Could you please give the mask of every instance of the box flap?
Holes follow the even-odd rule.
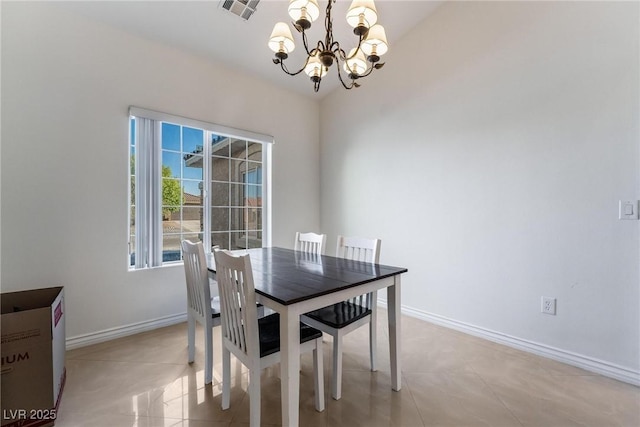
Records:
[[[1,314],[11,313],[39,308],[50,307],[62,290],[62,287],[52,287],[50,288],[46,288],[13,292],[4,293],[0,294]]]

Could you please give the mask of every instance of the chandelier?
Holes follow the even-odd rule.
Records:
[[[376,23],[378,18],[377,11],[373,0],[353,0],[346,15],[346,19],[357,39],[357,46],[351,49],[347,55],[333,35],[332,7],[336,0],[328,0],[325,19],[325,40],[319,40],[314,48],[309,48],[306,31],[319,16],[319,8],[317,0],[290,0],[288,11],[293,21],[292,25],[301,34],[304,48],[307,56],[302,68],[296,71],[289,71],[284,62],[295,48],[294,38],[286,22],[275,23],[268,45],[275,53],[274,63],[280,66],[286,74],[294,76],[304,71],[310,78],[314,85],[314,91],[318,92],[321,81],[335,61],[339,80],[345,89],[351,89],[359,86],[358,80],[371,74],[374,69],[380,69],[385,64],[379,62],[381,56],[387,52],[388,48],[385,31],[381,25]],[[346,83],[342,75],[341,64],[350,82]]]

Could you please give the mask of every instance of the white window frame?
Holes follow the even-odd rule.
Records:
[[[129,207],[127,238],[129,245],[127,264],[130,271],[172,265],[181,265],[183,260],[163,263],[162,258],[163,254],[162,241],[163,236],[162,221],[162,122],[204,130],[203,157],[203,164],[207,164],[211,155],[210,134],[214,134],[262,144],[262,247],[271,247],[272,238],[271,227],[272,223],[271,208],[271,175],[272,145],[275,140],[272,136],[210,123],[132,106],[129,109],[129,123],[132,118],[136,118],[135,139],[135,222],[136,226],[135,243],[135,265],[131,265],[131,246],[130,237],[131,211]],[[209,167],[203,167],[203,174],[203,207],[205,220],[202,240],[206,252],[210,252],[211,244],[211,222],[209,218],[211,211],[209,188],[211,181],[211,172]],[[128,203],[130,208],[131,197],[129,185]],[[129,157],[131,152],[132,141],[129,141]]]

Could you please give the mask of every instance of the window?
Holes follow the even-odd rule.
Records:
[[[272,137],[130,107],[130,189],[129,264],[131,268],[144,268],[182,261],[181,240],[202,241],[209,251],[214,244],[230,250],[269,246],[269,162]]]

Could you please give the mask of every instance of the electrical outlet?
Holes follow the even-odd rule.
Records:
[[[541,312],[545,314],[556,315],[556,298],[546,297],[543,296],[542,299]]]

